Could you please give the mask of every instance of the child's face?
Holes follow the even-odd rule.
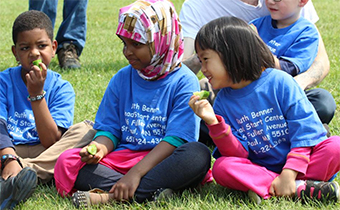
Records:
[[[210,84],[212,85],[213,89],[218,89],[226,87],[234,87],[234,84],[228,74],[218,53],[210,49],[204,50],[200,49],[197,45],[196,50],[197,48],[197,55],[202,65],[201,70],[201,71],[204,75],[208,79]]]
[[[123,42],[124,46],[123,49],[123,53],[126,58],[129,62],[132,67],[139,70],[143,69],[150,65],[151,59],[152,59],[149,47],[148,45],[123,37],[120,37]]]
[[[271,14],[272,19],[276,20],[281,23],[288,25],[286,26],[290,25],[296,21],[300,16],[300,11],[303,6],[309,1],[307,0],[282,0],[279,2],[274,2],[274,0],[266,0],[266,5]],[[285,25],[282,26],[285,27]]]
[[[33,64],[32,63],[34,60],[41,59],[44,64],[48,66],[51,60],[55,55],[57,47],[57,41],[51,41],[47,34],[45,29],[36,28],[29,31],[24,31],[19,33],[17,38],[17,42],[15,46],[12,46],[12,51],[17,60],[22,66],[23,70],[29,72]]]

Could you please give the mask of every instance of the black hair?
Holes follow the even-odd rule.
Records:
[[[52,23],[49,17],[44,13],[40,11],[33,10],[29,10],[20,14],[15,20],[13,24],[12,31],[12,38],[14,45],[16,44],[18,35],[21,32],[28,31],[32,30],[36,28],[45,29],[46,32],[48,36],[52,41],[53,39],[53,28]]]
[[[242,80],[249,80],[254,81],[260,77],[264,68],[275,67],[275,62],[272,53],[256,32],[244,21],[238,18],[226,16],[212,20],[201,28],[198,33],[195,40],[195,48],[197,52],[197,47],[203,50],[209,49],[218,53],[228,74],[234,83],[238,83]]]

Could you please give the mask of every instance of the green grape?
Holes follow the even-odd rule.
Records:
[[[40,59],[38,59],[32,62],[34,66],[35,65],[37,66],[41,69],[39,70],[42,70],[42,67],[38,64],[42,63],[42,60]]]
[[[97,153],[97,148],[95,144],[91,144],[93,145],[88,146],[87,150],[89,154],[94,155]]]
[[[210,93],[209,91],[203,90],[201,91],[192,93],[195,95],[200,97],[199,100],[206,99],[209,97]]]

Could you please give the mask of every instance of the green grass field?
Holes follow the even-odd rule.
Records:
[[[94,120],[97,109],[110,78],[122,67],[128,64],[122,53],[122,45],[115,33],[119,8],[133,2],[132,0],[90,0],[88,7],[88,26],[86,46],[81,57],[82,68],[75,70],[61,70],[58,65],[57,57],[53,59],[50,68],[60,73],[64,78],[72,83],[76,93],[76,102],[74,123],[87,119]],[[91,208],[94,209],[188,209],[192,210],[197,209],[209,210],[214,209],[340,209],[340,204],[327,204],[312,203],[307,205],[283,199],[272,199],[264,201],[260,206],[256,206],[249,201],[246,194],[225,189],[213,183],[193,192],[187,191],[165,203],[131,204],[127,205],[120,204],[104,205]],[[319,86],[330,91],[339,105],[340,101],[340,49],[339,45],[340,37],[339,15],[340,7],[339,0],[312,0],[320,18],[317,24],[324,40],[331,64],[331,69],[329,74]],[[12,43],[11,34],[13,21],[20,13],[28,9],[28,0],[14,0],[8,1],[0,0],[0,34],[2,38],[0,45],[0,71],[17,64],[11,50]],[[34,194],[26,203],[20,205],[15,209],[75,209],[69,199],[62,199],[57,193],[53,185],[40,185]],[[331,131],[333,135],[339,135],[340,122],[339,107],[330,126]],[[63,1],[59,1],[59,11],[56,23],[56,31],[61,21]],[[174,0],[178,13],[184,0]],[[339,176],[336,180],[340,182]]]

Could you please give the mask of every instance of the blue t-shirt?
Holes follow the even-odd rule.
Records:
[[[267,45],[271,51],[277,58],[287,60],[295,64],[298,68],[300,73],[304,72],[309,69],[314,60],[316,56],[318,51],[319,37],[318,32],[314,24],[307,20],[302,17],[298,19],[295,23],[287,27],[278,29],[272,26],[272,20],[271,16],[266,16],[254,20],[249,22],[254,24],[257,28],[259,34],[262,39]]]
[[[293,77],[280,70],[272,69],[266,69],[262,74],[260,78],[247,86],[240,89],[224,88],[219,91],[214,104],[215,113],[223,117],[226,123],[230,125],[233,133],[249,153],[248,157],[251,161],[267,168],[275,172],[280,172],[286,161],[286,156],[292,148],[301,147],[311,147],[326,139],[326,132],[315,110],[303,91],[293,78]]]
[[[193,141],[197,141],[199,130],[199,119],[193,112],[188,104],[190,98],[194,92],[200,90],[198,79],[189,68],[184,65],[179,69],[171,73],[164,78],[154,81],[148,81],[141,78],[138,74],[136,70],[129,65],[116,73],[110,81],[96,115],[94,129],[105,131],[110,133],[119,139],[119,143],[115,150],[129,149],[136,151],[153,149],[165,136],[173,136],[178,137],[189,142]]]
[[[39,137],[36,128],[34,115],[31,106],[31,102],[27,100],[28,93],[27,88],[21,77],[21,66],[9,68],[0,73],[0,118],[5,120],[7,123],[7,128],[14,145],[25,144],[34,145],[40,143]],[[72,85],[68,82],[62,79],[60,74],[50,70],[48,70],[46,80],[44,86],[44,91],[46,91],[45,99],[51,115],[58,127],[67,128],[73,124],[75,94]]]

